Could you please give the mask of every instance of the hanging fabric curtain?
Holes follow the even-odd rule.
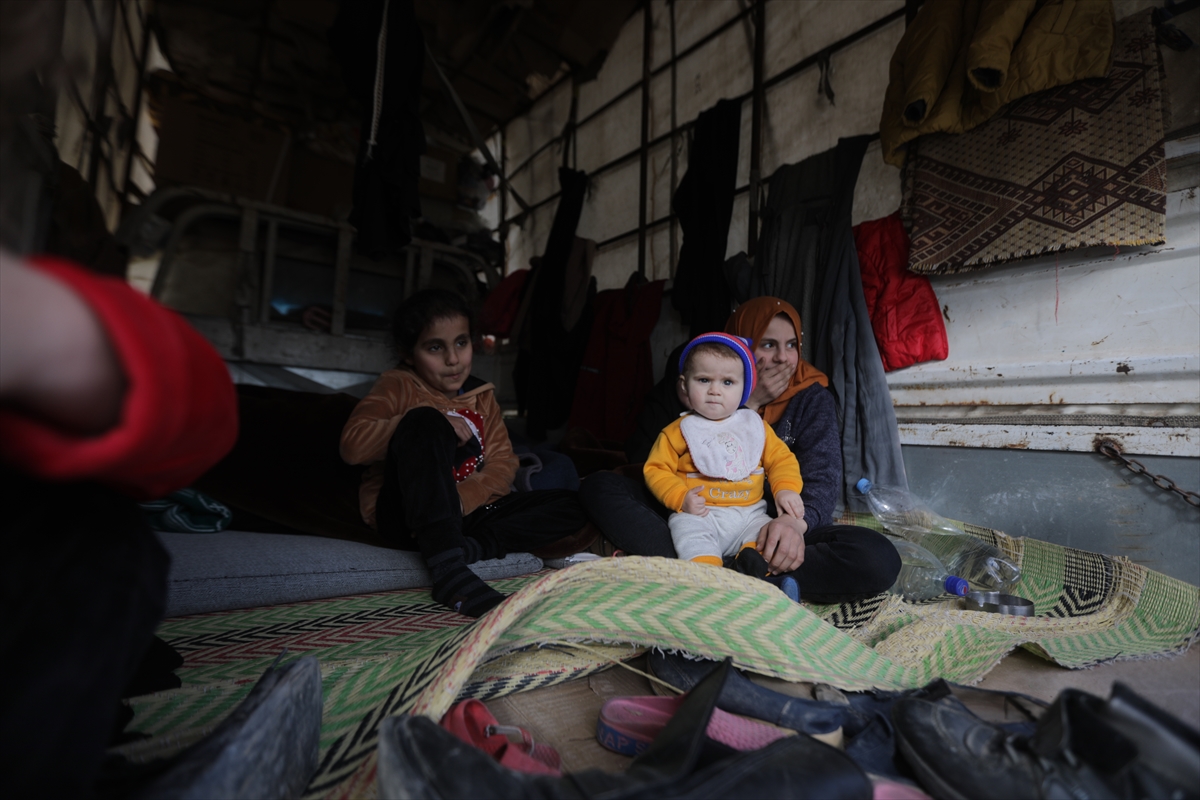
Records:
[[[672,303],[690,329],[691,338],[704,332],[722,330],[731,309],[731,294],[726,283],[723,267],[734,200],[741,120],[741,105],[739,101],[723,100],[698,116],[689,147],[687,171],[673,197],[672,206],[679,220],[683,238],[672,291]]]
[[[843,457],[843,494],[849,508],[866,510],[853,486],[863,476],[876,483],[905,487],[907,483],[895,414],[864,296],[851,219],[853,193],[869,136],[840,139],[837,147],[796,164],[783,166],[770,177],[759,252],[753,265],[744,257],[730,260],[729,267],[736,284],[751,296],[772,295],[788,301],[800,312],[804,331],[802,357],[826,374],[837,400]]]

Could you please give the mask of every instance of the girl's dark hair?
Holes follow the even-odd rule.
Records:
[[[467,300],[455,292],[443,289],[425,289],[414,294],[402,302],[393,314],[391,333],[394,347],[401,359],[410,357],[423,331],[436,320],[463,317],[467,318],[470,335],[474,339],[475,323],[473,310]]]

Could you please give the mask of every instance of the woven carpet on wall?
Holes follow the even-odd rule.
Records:
[[[629,557],[590,562],[559,571],[499,581],[492,585],[514,595],[482,621],[470,621],[433,603],[426,590],[409,590],[168,619],[158,633],[185,655],[183,688],[133,699],[135,718],[128,728],[152,735],[118,750],[136,761],[169,755],[205,736],[229,713],[281,651],[318,656],[323,676],[324,712],[319,769],[305,793],[309,797],[375,797],[375,735],[384,716],[405,712],[439,718],[458,697],[490,698],[554,684],[593,673],[654,646],[715,658],[730,656],[739,667],[788,679],[823,682],[851,690],[912,688],[940,676],[968,684],[979,680],[1014,647],[1022,646],[1065,667],[1079,667],[1113,659],[1146,657],[1186,650],[1200,633],[1200,589],[1119,558],[1089,553],[967,525],[967,531],[997,545],[1020,564],[1024,574],[1015,592],[1034,601],[1038,617],[1009,617],[959,610],[954,600],[913,606],[889,595],[843,605],[797,606],[771,585],[722,569],[673,560]],[[850,515],[847,522],[877,527],[869,516]]]
[[[962,135],[933,134],[911,143],[903,175],[902,214],[912,237],[908,269],[920,273],[947,273],[979,268],[992,263],[1089,246],[1158,244],[1165,241],[1164,87],[1161,58],[1148,9],[1117,23],[1112,66],[1107,78],[1080,81],[1035,94],[1014,103],[986,123]]]

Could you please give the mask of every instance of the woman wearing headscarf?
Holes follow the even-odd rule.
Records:
[[[839,602],[882,592],[894,582],[901,563],[893,546],[880,534],[862,527],[834,524],[834,512],[841,490],[841,451],[835,405],[825,374],[800,357],[802,329],[799,316],[791,304],[773,297],[759,297],[742,304],[727,321],[725,331],[751,341],[757,365],[757,386],[745,405],[760,414],[797,457],[803,479],[804,519],[778,515],[759,535],[758,548],[776,574],[791,573],[796,577],[803,597],[820,602]],[[634,555],[676,557],[665,518],[671,513],[651,496],[641,479],[639,467],[636,476],[612,472],[595,473],[582,483],[579,497],[592,520],[614,546]],[[648,398],[635,432],[625,446],[630,462],[643,462],[658,431],[687,410],[678,394],[677,356],[669,359],[667,373]],[[773,503],[768,500],[770,514],[775,515]]]

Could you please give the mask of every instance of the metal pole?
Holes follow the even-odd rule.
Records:
[[[508,251],[507,245],[508,235],[507,202],[507,183],[504,175],[498,175],[500,196],[500,211],[498,228],[500,244],[502,245],[504,254],[502,268],[502,276],[507,275]],[[506,125],[502,125],[499,130],[500,142],[500,168],[502,172],[507,169]]]
[[[747,243],[747,255],[751,257],[755,255],[758,234],[759,204],[759,187],[761,179],[761,152],[762,122],[764,107],[763,66],[764,58],[765,20],[765,0],[756,0],[753,15],[754,29],[752,120],[749,182],[750,186]]]
[[[644,276],[646,272],[646,238],[649,122],[650,62],[651,55],[652,31],[651,1],[646,0],[643,5],[642,99],[641,112],[640,165],[639,188],[639,228],[638,251],[638,273]]]
[[[353,229],[348,225],[343,223],[339,228],[336,255],[331,327],[331,333],[336,336],[343,336],[345,332],[346,302],[350,270],[351,246],[353,239]]]
[[[670,190],[668,212],[673,216],[673,197],[678,185],[678,142],[676,134],[677,125],[677,68],[675,0],[669,0],[671,62],[670,66],[671,94],[670,117],[671,121]],[[669,276],[673,278],[678,258],[678,246],[677,225],[673,217],[669,225]]]

